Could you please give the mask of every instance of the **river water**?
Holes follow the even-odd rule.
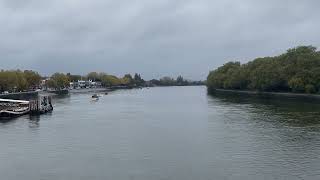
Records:
[[[34,117],[25,116],[6,122],[0,123],[0,180],[93,180],[97,179],[124,180],[197,180],[226,179],[246,180],[251,179],[320,179],[320,103],[300,100],[264,99],[245,97],[216,95],[212,96],[207,95],[205,87],[161,87],[148,89],[122,90],[116,91],[102,97],[96,102],[90,101],[91,94],[73,94],[63,97],[54,98],[54,111],[50,114]]]

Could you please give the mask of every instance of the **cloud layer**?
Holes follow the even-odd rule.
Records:
[[[320,1],[314,0],[305,1],[291,0],[278,1],[274,0],[257,1],[253,0],[154,0],[50,0],[0,0],[0,56],[1,68],[8,69],[34,69],[44,74],[48,74],[58,71],[82,74],[91,71],[103,71],[118,75],[138,72],[148,79],[160,77],[164,75],[176,75],[180,74],[191,79],[205,79],[209,70],[217,67],[230,60],[237,60],[245,62],[259,56],[276,55],[283,52],[287,49],[299,45],[313,45],[319,47],[320,43],[320,37],[318,31],[320,27],[320,10]]]

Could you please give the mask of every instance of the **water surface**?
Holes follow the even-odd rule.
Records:
[[[115,91],[95,102],[90,101],[91,94],[73,94],[55,99],[54,112],[40,117],[32,117],[26,116],[7,122],[0,123],[0,169],[1,179],[8,180],[30,179],[53,180],[65,179],[72,180],[104,179],[121,180],[191,180],[232,179],[242,180],[253,179],[320,179],[320,106],[318,102],[294,100],[264,99],[245,97],[216,95],[212,96],[207,95],[205,87],[165,87],[136,90],[127,90]]]

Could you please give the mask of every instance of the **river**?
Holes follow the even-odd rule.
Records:
[[[6,122],[0,123],[0,170],[1,180],[33,180],[37,179],[46,180],[99,180],[103,179],[118,180],[196,180],[229,179],[243,180],[254,179],[306,179],[315,180],[320,179],[320,103],[300,100],[264,99],[245,97],[217,95],[213,96],[207,95],[205,87],[158,87],[147,89],[119,90],[102,97],[96,102],[90,101],[91,94],[75,94],[54,98],[54,111],[50,114],[34,117],[25,116]]]

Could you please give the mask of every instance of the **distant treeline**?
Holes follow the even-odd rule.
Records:
[[[145,84],[145,81],[141,78],[140,74],[136,73],[133,77],[129,74],[127,74],[122,77],[118,77],[104,73],[92,72],[85,76],[60,73],[55,73],[49,77],[42,77],[38,72],[27,70],[23,71],[19,70],[0,70],[0,93],[8,91],[9,92],[17,92],[33,90],[40,89],[44,87],[48,88],[59,89],[63,89],[68,88],[71,82],[75,82],[79,80],[91,80],[101,82],[102,86],[105,87],[117,86],[121,85],[126,86],[141,86]]]
[[[154,86],[193,86],[200,85],[204,85],[206,84],[202,81],[192,81],[184,79],[182,76],[178,76],[176,79],[166,76],[165,77],[158,79],[160,80],[154,79],[150,80],[148,83]]]
[[[49,88],[53,88],[57,89],[66,88],[68,87],[70,82],[76,82],[80,80],[91,80],[97,82],[101,82],[101,85],[104,87],[121,86],[119,85],[126,86],[132,86],[132,87],[136,86],[140,86],[144,85],[145,81],[141,78],[140,74],[136,73],[133,77],[129,74],[124,75],[123,77],[119,77],[105,73],[91,72],[85,76],[77,75],[73,75],[69,73],[65,74],[61,73],[56,73],[51,76],[47,82]]]
[[[280,56],[259,58],[245,64],[240,64],[240,62],[231,62],[227,63],[215,70],[210,72],[207,78],[207,85],[209,93],[215,89],[224,89],[245,90],[279,92],[311,93],[320,93],[320,53],[314,46],[300,46],[295,48],[287,50],[288,51]]]
[[[184,79],[182,76],[178,76],[176,79],[168,76],[163,77],[158,80],[159,79],[153,79],[149,81],[144,80],[139,73],[135,73],[133,77],[129,74],[124,75],[124,77],[120,78],[119,78],[115,76],[104,73],[91,72],[86,76],[75,75],[67,74],[68,78],[72,81],[76,81],[81,79],[84,80],[92,80],[102,82],[102,85],[107,87],[122,85],[142,87],[147,86],[183,86],[200,85],[204,85],[206,84],[202,81],[193,81]]]
[[[200,81],[190,81],[186,80],[181,76],[175,79],[168,77],[164,77],[158,80],[154,79],[150,81],[146,81],[142,78],[140,74],[136,73],[132,76],[131,74],[126,74],[122,77],[119,77],[105,73],[91,72],[86,75],[74,75],[70,73],[55,73],[49,77],[43,77],[37,72],[28,70],[24,71],[18,70],[0,70],[0,93],[5,91],[12,92],[19,92],[23,91],[34,90],[43,88],[60,89],[65,89],[70,87],[70,82],[76,82],[82,80],[86,81],[91,80],[96,82],[100,82],[102,87],[109,87],[120,86],[133,87],[156,86],[176,86],[199,85],[203,85],[204,83]]]

